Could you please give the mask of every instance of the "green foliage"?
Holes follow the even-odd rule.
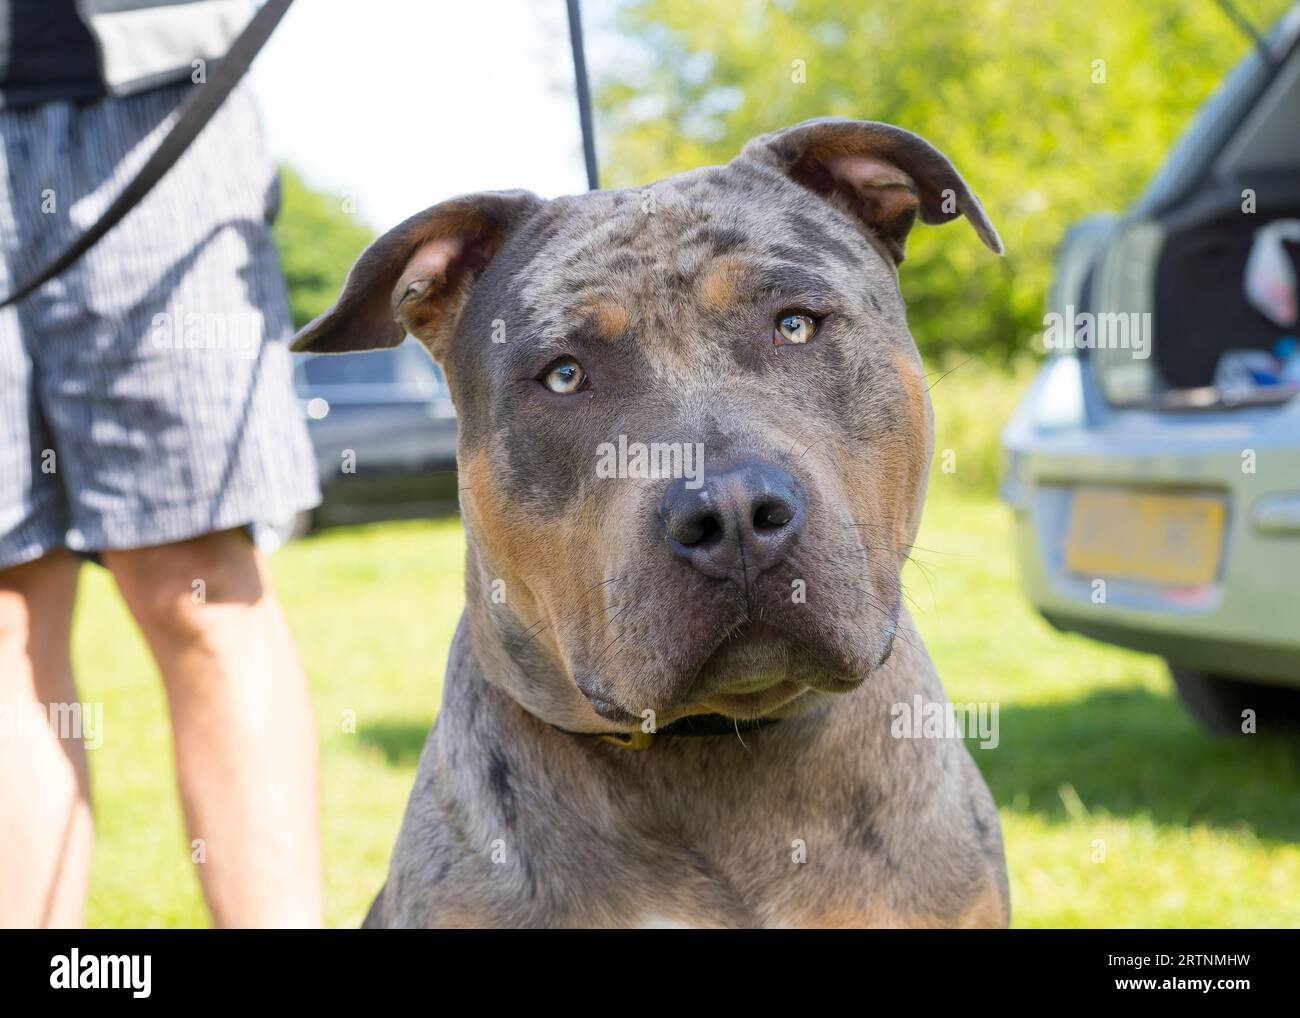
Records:
[[[597,94],[608,133],[607,170],[610,184],[637,185],[692,167],[726,161],[752,136],[817,116],[835,115],[892,122],[923,135],[947,154],[981,197],[1008,247],[1005,261],[992,257],[960,221],[944,229],[920,227],[913,236],[901,278],[915,334],[923,352],[958,351],[1006,357],[1034,346],[1057,244],[1070,223],[1088,213],[1124,209],[1137,195],[1199,106],[1250,45],[1215,4],[1106,0],[1081,5],[1026,0],[861,0],[621,0],[616,23],[645,59],[628,59]],[[1266,29],[1287,5],[1263,0],[1242,6],[1253,23]],[[806,82],[795,83],[795,61],[803,61]],[[1105,61],[1105,82],[1094,81],[1097,60]]]
[[[342,196],[312,190],[292,167],[282,166],[280,170],[282,193],[282,205],[274,227],[283,272],[287,282],[294,327],[300,328],[330,306],[340,290],[352,263],[373,238],[373,233],[346,210]]]

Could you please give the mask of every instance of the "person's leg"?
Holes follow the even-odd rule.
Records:
[[[0,570],[0,710],[8,714],[8,723],[0,729],[0,927],[82,926],[94,843],[86,751],[81,738],[59,738],[52,729],[31,723],[35,711],[48,720],[51,706],[79,703],[68,650],[78,571],[78,560],[64,552],[54,552],[29,563]]]
[[[232,530],[152,548],[102,554],[156,658],[169,696],[181,798],[191,838],[201,841],[199,875],[217,926],[317,926],[323,923],[323,875],[318,817],[317,728],[307,683],[268,574],[264,558],[242,531]]]

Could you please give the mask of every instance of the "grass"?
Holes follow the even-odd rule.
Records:
[[[1014,920],[1020,926],[1169,927],[1300,926],[1300,744],[1254,736],[1221,741],[1202,734],[1176,700],[1162,661],[1057,632],[1035,615],[1019,593],[1010,547],[1010,512],[988,498],[946,498],[941,488],[932,494],[919,544],[946,554],[917,552],[906,577],[915,619],[954,702],[994,701],[1000,705],[1000,743],[994,750],[970,747],[1000,807],[1012,884]]]
[[[1011,553],[1010,514],[987,493],[998,420],[1004,419],[1018,384],[998,383],[985,368],[964,365],[935,389],[939,449],[957,449],[957,473],[935,472],[918,549],[905,577],[915,619],[954,701],[999,703],[1002,740],[996,749],[971,748],[1001,809],[1017,926],[1300,927],[1300,745],[1254,736],[1221,741],[1202,735],[1174,698],[1159,660],[1057,633],[1037,617],[1019,594]],[[384,875],[424,739],[436,713],[446,652],[460,611],[463,539],[457,520],[339,529],[291,545],[273,558],[275,578],[311,678],[320,722],[328,921],[341,927],[358,925]],[[104,572],[86,570],[74,639],[82,699],[106,703],[104,746],[92,752],[98,836],[89,919],[94,926],[193,926],[207,923],[174,790],[165,704],[154,668]]]
[[[272,558],[275,580],[312,684],[321,733],[322,819],[325,845],[328,920],[331,925],[358,925],[383,880],[421,747],[438,708],[444,662],[462,603],[463,536],[457,520],[340,529],[292,544]],[[208,924],[175,793],[165,701],[151,659],[104,570],[90,569],[84,575],[74,635],[74,653],[82,699],[105,703],[104,744],[91,753],[98,840],[88,921],[95,926],[199,926]]]

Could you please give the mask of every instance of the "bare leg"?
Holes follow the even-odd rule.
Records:
[[[48,726],[51,708],[79,703],[68,650],[79,563],[72,555],[58,551],[30,563],[0,571],[0,710],[7,712],[9,725],[0,727],[0,903],[0,927],[74,927],[83,925],[94,840],[88,768],[84,741],[79,737],[61,737]],[[44,729],[33,723],[33,718],[46,718]]]
[[[182,806],[200,863],[199,874],[215,924],[225,927],[318,926],[323,923],[323,879],[318,813],[318,734],[307,682],[261,555],[241,531],[226,531],[174,544],[139,550],[108,552],[103,555],[157,660],[169,698]]]

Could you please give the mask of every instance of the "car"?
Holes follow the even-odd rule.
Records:
[[[1292,8],[1208,101],[1138,201],[1122,216],[1094,216],[1071,228],[1061,247],[1043,335],[1053,348],[1001,436],[1005,460],[1002,495],[1013,509],[1015,544],[1024,589],[1036,609],[1057,628],[1165,657],[1186,707],[1212,732],[1262,731],[1300,722],[1300,358],[1296,347],[1295,284],[1300,264],[1300,9]]]
[[[456,504],[456,416],[443,374],[417,341],[408,337],[402,344],[389,350],[337,355],[308,355],[295,358],[295,383],[315,450],[323,500],[310,519],[298,521],[299,531],[315,527],[427,516],[452,511]]]

